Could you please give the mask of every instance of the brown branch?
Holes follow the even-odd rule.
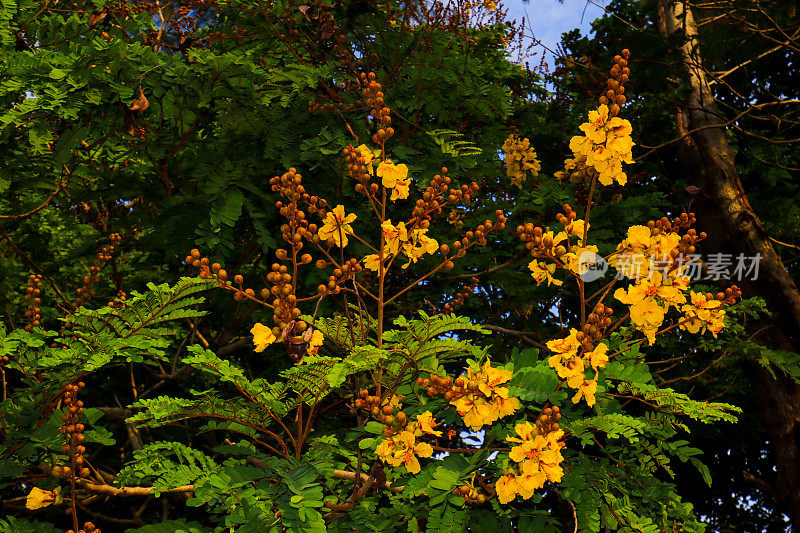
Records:
[[[462,274],[440,278],[440,281],[447,281],[461,279],[467,279],[493,273],[494,272],[506,267],[514,264],[527,255],[527,249],[517,255],[513,258],[503,263],[487,269],[481,272]]]
[[[339,479],[344,479],[354,481],[356,478],[356,473],[342,470],[334,470],[333,477]],[[381,487],[384,488],[394,493],[400,493],[404,490],[404,486],[392,486],[390,481],[385,481]],[[360,478],[363,483],[369,480],[370,476],[364,473],[361,473]]]
[[[527,336],[525,332],[518,331],[505,328],[497,326],[489,325],[481,325],[480,327],[488,330],[510,335],[515,336],[532,345],[538,348],[542,349],[546,348],[545,344],[534,340]]]
[[[78,479],[77,483],[85,489],[89,491],[101,494],[120,497],[143,496],[150,495],[157,490],[155,487],[122,487],[118,488],[110,485],[99,485],[91,483]],[[175,493],[186,493],[195,491],[194,485],[185,485],[165,490],[159,490],[160,494]]]
[[[54,199],[63,188],[63,184],[59,184],[58,186],[48,197],[42,204],[30,211],[22,214],[16,215],[0,215],[0,221],[9,221],[20,220],[31,216],[43,209]]]

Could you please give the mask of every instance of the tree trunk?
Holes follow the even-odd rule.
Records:
[[[706,79],[698,44],[697,29],[690,8],[682,1],[658,0],[658,26],[665,37],[678,40],[680,62],[689,78],[690,95],[677,112],[677,132],[682,136],[678,151],[680,163],[689,181],[700,190],[695,201],[699,203],[698,219],[706,225],[714,227],[726,247],[708,251],[761,256],[758,278],[741,283],[746,296],[762,296],[773,315],[770,328],[760,341],[773,347],[796,352],[800,351],[800,292],[775,251],[763,226],[747,200],[726,135],[725,128]],[[800,529],[800,386],[786,375],[774,377],[758,363],[751,363],[747,374],[760,405],[777,462],[776,492],[796,529]]]

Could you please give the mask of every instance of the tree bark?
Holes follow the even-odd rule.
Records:
[[[679,160],[689,182],[701,191],[694,199],[698,206],[698,220],[720,234],[714,236],[717,247],[708,251],[761,257],[758,278],[743,281],[741,285],[746,296],[762,296],[773,315],[768,332],[758,340],[768,346],[796,352],[800,351],[800,292],[772,245],[768,235],[746,197],[726,134],[724,121],[720,117],[704,72],[696,25],[691,11],[684,1],[658,0],[657,8],[659,29],[666,38],[677,39],[679,64],[688,76],[690,88],[688,99],[679,106],[676,119],[677,131],[681,138],[678,150]],[[747,374],[760,405],[777,462],[777,481],[776,492],[796,529],[800,529],[800,386],[786,375],[774,377],[758,363],[748,363]]]

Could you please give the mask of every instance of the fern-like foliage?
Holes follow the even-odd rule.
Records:
[[[147,427],[158,427],[184,420],[198,418],[223,420],[229,422],[227,429],[248,435],[252,435],[256,432],[262,431],[272,423],[274,413],[262,408],[258,405],[244,398],[221,398],[219,393],[215,391],[195,392],[196,398],[177,398],[166,396],[139,400],[131,406],[143,410],[128,418],[126,422]]]
[[[349,316],[341,313],[328,317],[317,317],[314,322],[314,326],[324,333],[327,340],[346,350],[350,350],[363,343],[364,338],[378,331],[377,320],[365,310],[349,304]],[[309,323],[313,322],[312,317],[303,315],[302,319]]]
[[[607,378],[618,381],[617,386],[620,393],[641,397],[643,401],[648,402],[671,412],[688,416],[693,419],[706,423],[711,423],[720,421],[733,422],[737,420],[735,413],[740,413],[742,409],[726,403],[691,400],[686,394],[680,393],[670,388],[660,388],[655,385],[647,365],[640,363],[626,365],[615,361],[609,363],[603,370]]]
[[[441,149],[442,153],[456,157],[463,157],[476,156],[481,154],[482,150],[472,142],[463,140],[464,135],[453,130],[441,129],[435,129],[427,132]]]
[[[174,285],[165,284],[157,285],[149,283],[147,292],[141,293],[134,291],[121,309],[106,307],[96,310],[82,308],[68,318],[68,322],[77,333],[96,335],[108,333],[120,338],[140,337],[155,338],[173,332],[171,328],[161,328],[156,326],[164,323],[202,316],[205,312],[190,308],[205,301],[197,294],[214,286],[214,282],[193,278],[183,277]]]
[[[440,362],[468,355],[478,357],[482,355],[482,351],[467,341],[459,339],[459,334],[470,332],[485,334],[490,333],[465,317],[460,317],[454,314],[446,314],[431,316],[421,310],[419,319],[408,319],[402,316],[395,320],[393,324],[399,328],[385,331],[382,337],[387,344],[387,349],[401,351],[406,359],[412,360],[419,366],[430,363],[433,357]]]
[[[281,417],[294,404],[286,401],[286,384],[270,382],[262,378],[253,380],[246,378],[243,371],[228,361],[221,359],[214,352],[197,345],[187,348],[191,355],[183,358],[183,362],[203,372],[211,375],[224,382],[232,383],[237,390],[245,397],[265,410],[271,411]]]
[[[304,358],[302,363],[282,372],[281,376],[285,377],[290,388],[296,392],[307,402],[317,402],[344,383],[347,377],[357,373],[375,369],[387,358],[388,354],[387,350],[367,345],[355,347],[343,358],[320,356],[308,356]]]
[[[149,289],[146,293],[133,292],[122,309],[106,307],[95,310],[82,307],[65,319],[67,327],[62,335],[36,327],[33,331],[15,330],[9,334],[0,326],[0,353],[11,360],[9,367],[24,373],[38,372],[49,378],[38,380],[32,385],[36,391],[55,390],[77,377],[115,363],[163,360],[182,321],[204,315],[204,311],[195,308],[205,300],[198,294],[213,286],[209,281],[192,278],[183,278],[174,285],[148,285]]]
[[[161,491],[185,485],[198,483],[216,473],[220,467],[216,462],[200,451],[177,442],[163,441],[149,444],[142,449],[134,452],[133,460],[120,471],[114,482],[120,486],[133,485],[153,486],[156,490],[155,497]]]
[[[632,442],[637,442],[642,434],[644,434],[647,428],[647,424],[643,419],[619,413],[610,413],[592,417],[584,418],[573,422],[569,424],[569,432],[576,437],[581,438],[583,444],[590,444],[594,436],[594,432],[601,432],[611,439],[624,438]]]

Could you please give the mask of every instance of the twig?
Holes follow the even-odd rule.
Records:
[[[122,487],[118,488],[110,485],[99,485],[91,483],[78,479],[77,483],[87,490],[93,492],[106,495],[122,497],[143,496],[151,495],[157,489],[154,487]],[[195,489],[194,485],[184,485],[175,488],[163,490],[158,490],[161,494],[172,493],[184,493],[193,492]]]

